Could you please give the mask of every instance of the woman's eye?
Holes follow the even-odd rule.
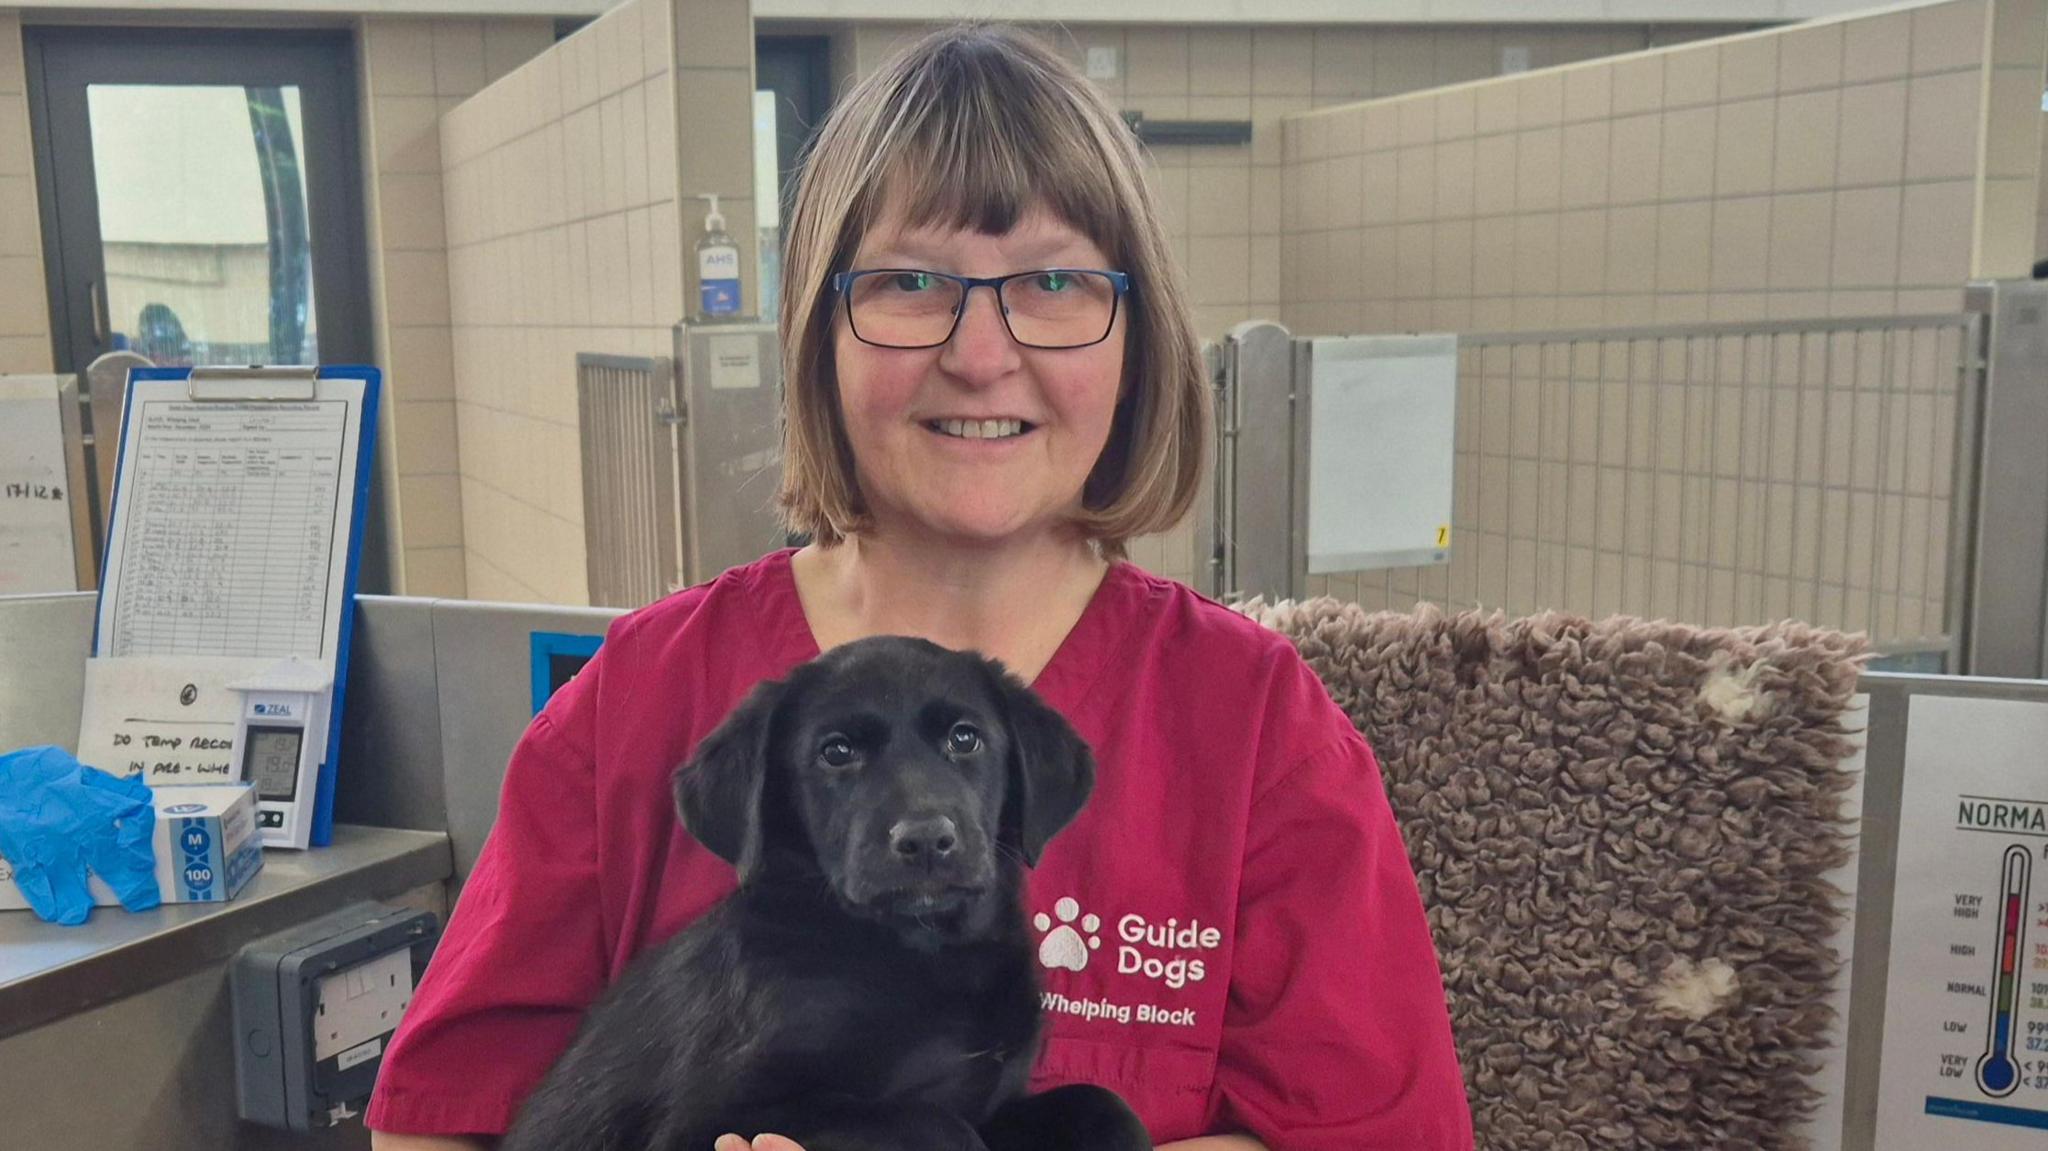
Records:
[[[1073,278],[1064,272],[1044,272],[1037,276],[1037,286],[1040,290],[1053,293],[1061,292],[1070,286]]]
[[[898,272],[893,276],[891,286],[900,292],[919,292],[927,290],[932,286],[934,278],[926,272]]]
[[[980,751],[984,745],[981,735],[971,724],[963,722],[954,725],[947,735],[947,749],[951,754],[966,755]]]
[[[854,749],[848,740],[842,737],[830,737],[822,744],[819,751],[819,757],[827,766],[842,767],[847,765],[855,759]]]

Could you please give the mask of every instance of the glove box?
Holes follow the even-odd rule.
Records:
[[[256,802],[253,789],[247,785],[208,785],[168,786],[154,789],[154,854],[159,890],[163,903],[222,902],[234,898],[262,867],[262,846],[255,825]],[[28,910],[28,904],[13,881],[13,868],[0,858],[0,910]],[[89,879],[89,889],[96,906],[119,906],[115,893],[95,875]]]

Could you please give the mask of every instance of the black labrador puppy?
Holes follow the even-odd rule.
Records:
[[[719,1134],[779,1132],[813,1151],[1151,1151],[1146,1130],[1120,1097],[1107,1089],[1074,1085],[1027,1097],[1024,1087],[1040,1043],[1040,988],[1020,898],[1022,870],[1080,810],[1093,785],[1093,756],[1068,723],[996,663],[918,640],[886,636],[844,645],[753,691],[675,775],[675,798],[686,829],[739,870],[740,889],[675,937],[639,957],[591,1009],[576,1040],[530,1098],[501,1151],[710,1151]]]

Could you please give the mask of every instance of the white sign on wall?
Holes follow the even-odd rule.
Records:
[[[1906,746],[1875,1151],[1925,1151],[1929,1148],[1967,1148],[1971,1151],[2037,1151],[2048,1144],[2048,703],[1918,695],[1912,699]]]
[[[0,595],[75,591],[79,590],[75,545],[73,503],[85,495],[74,491],[67,465],[63,408],[69,376],[12,376],[0,378]]]
[[[1307,519],[1307,572],[1317,574],[1446,563],[1451,552],[1458,352],[1454,335],[1323,337],[1310,341]]]

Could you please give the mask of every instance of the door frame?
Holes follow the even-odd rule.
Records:
[[[772,56],[787,62],[791,72],[805,84],[812,98],[810,108],[793,108],[798,115],[799,131],[777,139],[778,192],[784,217],[788,217],[794,192],[794,180],[802,155],[836,102],[831,75],[831,37],[819,34],[763,33],[756,35],[756,87],[778,92],[777,124],[779,134],[784,123],[783,106],[789,94],[764,81],[763,70],[762,56]],[[801,120],[806,113],[809,117],[807,124]]]
[[[100,351],[92,335],[95,303],[104,310],[104,271],[86,96],[88,83],[265,86],[298,86],[307,141],[332,139],[333,147],[305,147],[302,156],[321,360],[328,364],[370,364],[374,358],[369,291],[354,37],[347,29],[285,30],[234,28],[30,25],[22,28],[55,369],[61,372],[80,372]]]

